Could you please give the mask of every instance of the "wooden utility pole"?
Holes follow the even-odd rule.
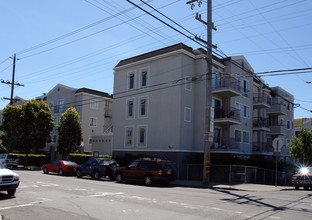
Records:
[[[196,19],[206,25],[207,25],[207,41],[205,41],[200,38],[196,36],[196,40],[203,42],[207,45],[207,70],[206,74],[205,109],[205,116],[204,139],[204,150],[203,173],[203,185],[209,185],[210,181],[210,158],[211,144],[213,141],[213,130],[214,128],[213,123],[214,115],[214,111],[211,106],[212,100],[212,69],[213,60],[212,59],[212,47],[216,48],[212,44],[212,29],[216,30],[212,21],[212,0],[207,0],[207,22],[203,21],[200,14],[196,13]],[[202,2],[201,0],[191,0],[186,3],[191,5],[191,9],[195,8],[194,2],[197,2],[199,7],[201,6]]]
[[[11,94],[10,98],[5,98],[3,99],[9,100],[10,100],[10,101],[9,105],[13,105],[14,101],[15,101],[13,97],[14,93],[14,86],[25,86],[17,82],[16,84],[15,81],[15,70],[16,58],[16,54],[14,54],[13,59],[13,66],[12,79],[11,83],[10,81],[7,81],[1,80],[1,83],[7,84],[11,86]]]

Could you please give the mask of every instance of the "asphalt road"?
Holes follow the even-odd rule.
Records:
[[[20,175],[21,183],[14,197],[8,197],[5,191],[0,193],[0,213],[7,220],[21,220],[25,219],[38,220],[73,219],[77,220],[84,219],[159,219],[163,220],[168,219],[190,220],[204,219],[312,219],[312,191],[294,190],[252,192],[248,191],[193,188],[189,187],[163,186],[146,187],[140,184],[120,184],[104,179],[98,181],[88,178],[78,179],[74,176],[59,176],[55,174],[46,175],[39,171],[32,171],[16,170]]]

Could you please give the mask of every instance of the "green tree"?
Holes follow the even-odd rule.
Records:
[[[298,138],[296,137],[293,138],[291,144],[288,146],[290,153],[291,156],[296,159],[303,165],[311,165],[312,163],[312,133],[306,128],[301,128],[299,133],[299,137]]]
[[[83,139],[82,136],[82,131],[80,117],[75,108],[71,107],[66,110],[66,112],[61,115],[60,122],[57,127],[58,133],[59,134],[58,139],[58,152],[62,153],[63,154],[68,155],[74,151],[77,150]]]
[[[54,126],[54,121],[50,109],[48,105],[42,101],[34,100],[26,101],[22,105],[14,106],[9,105],[2,111],[3,117],[2,123],[0,129],[3,133],[0,137],[2,141],[2,145],[10,152],[14,150],[26,154],[25,163],[24,165],[27,167],[28,158],[28,154],[37,152],[45,146],[46,142],[51,142],[50,132],[51,132]]]

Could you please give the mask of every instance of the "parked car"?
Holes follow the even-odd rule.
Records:
[[[295,187],[296,191],[297,189],[298,191],[299,187],[303,187],[305,190],[309,189],[309,186],[312,190],[312,167],[304,167],[299,170],[299,173],[296,174],[292,176],[292,183]]]
[[[114,178],[114,171],[117,169],[118,165],[115,160],[106,158],[90,158],[89,160],[82,164],[77,166],[76,168],[76,172],[77,178],[82,178],[82,177],[87,175],[93,177],[93,178],[98,180],[102,177],[108,176],[112,181]]]
[[[7,191],[8,195],[10,196],[14,196],[17,188],[18,188],[20,182],[19,179],[19,175],[16,173],[8,169],[0,162],[0,191]]]
[[[171,181],[174,181],[176,178],[176,172],[171,162],[167,160],[155,159],[141,159],[131,162],[128,166],[122,167],[118,167],[115,173],[116,182],[120,183],[124,181],[143,181],[145,185],[149,186],[156,182],[163,184],[167,184]]]
[[[75,162],[63,160],[58,160],[50,164],[46,164],[42,166],[43,173],[47,174],[50,172],[59,173],[57,174],[62,175],[65,173],[71,174],[75,174],[76,170],[75,169],[77,165]]]
[[[19,160],[17,156],[16,155],[8,154],[0,154],[0,160],[3,164],[4,166],[9,167],[9,166],[16,167],[19,165]]]

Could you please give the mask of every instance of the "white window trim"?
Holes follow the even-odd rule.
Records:
[[[89,127],[97,127],[98,121],[97,117],[89,117]],[[91,122],[91,118],[95,119],[96,123],[96,125],[95,126],[91,126],[90,123]]]
[[[242,117],[246,118],[250,118],[251,110],[250,112],[250,107],[246,105],[242,105],[243,110],[242,108],[243,114],[242,112]],[[244,107],[245,107],[249,109],[249,113],[248,116],[246,116],[244,115],[245,111],[244,112]]]
[[[242,138],[241,142],[245,144],[249,144],[250,142],[250,137],[251,139],[250,132],[248,131],[243,130],[242,132],[241,130],[242,134],[241,132],[242,136],[241,138]],[[244,139],[244,133],[247,133],[248,135],[248,142],[245,142]]]
[[[143,67],[139,69],[139,88],[144,88],[149,87],[150,70],[150,68],[148,65],[147,67]],[[147,73],[146,86],[142,86],[142,72],[143,72],[146,71]]]
[[[124,148],[134,148],[135,134],[135,130],[134,126],[126,126],[125,129],[125,137],[124,144]],[[130,145],[127,144],[127,131],[130,127],[132,130],[132,144]]]
[[[88,145],[92,145],[92,138],[89,137],[88,140]]]
[[[191,120],[192,118],[192,113],[191,108],[187,107],[184,107],[184,120],[185,122],[189,122],[193,121]],[[185,119],[187,118],[186,115],[188,109],[189,111],[189,116],[190,120]]]
[[[130,98],[127,98],[126,101],[126,106],[125,119],[127,120],[131,120],[135,119],[136,106],[136,102],[134,97]],[[131,101],[133,102],[133,116],[128,116],[128,102]]]
[[[137,71],[135,70],[130,70],[132,71],[128,71],[127,76],[127,87],[128,91],[130,90],[134,90],[136,87],[136,79]],[[133,88],[130,88],[130,75],[133,74],[134,76]]]
[[[234,131],[234,139],[236,142],[236,135],[235,135],[237,130],[238,131],[241,133],[241,140],[239,142],[240,144],[243,140],[243,134],[242,130],[236,129]]]
[[[184,82],[185,84],[185,90],[188,91],[192,91],[192,77],[188,76],[185,76]],[[188,87],[189,85],[189,89]]]
[[[99,100],[95,99],[91,99],[90,102],[90,109],[98,109],[98,106]],[[92,106],[95,105],[94,107]]]
[[[147,136],[148,132],[148,125],[138,125],[137,128],[137,148],[147,148],[148,134]],[[140,128],[145,128],[145,145],[140,145]]]
[[[140,119],[144,119],[148,118],[149,102],[149,96],[147,95],[145,96],[140,96],[138,99],[138,118]],[[142,112],[140,112],[141,108],[141,103],[140,103],[142,99],[146,99],[146,103],[147,101],[145,108],[145,112],[146,114],[142,116],[140,113]]]
[[[235,103],[235,109],[236,107],[239,111],[240,110],[240,117],[243,117],[243,104],[238,102]],[[239,104],[240,105],[241,109],[239,109],[237,108],[237,104]]]

